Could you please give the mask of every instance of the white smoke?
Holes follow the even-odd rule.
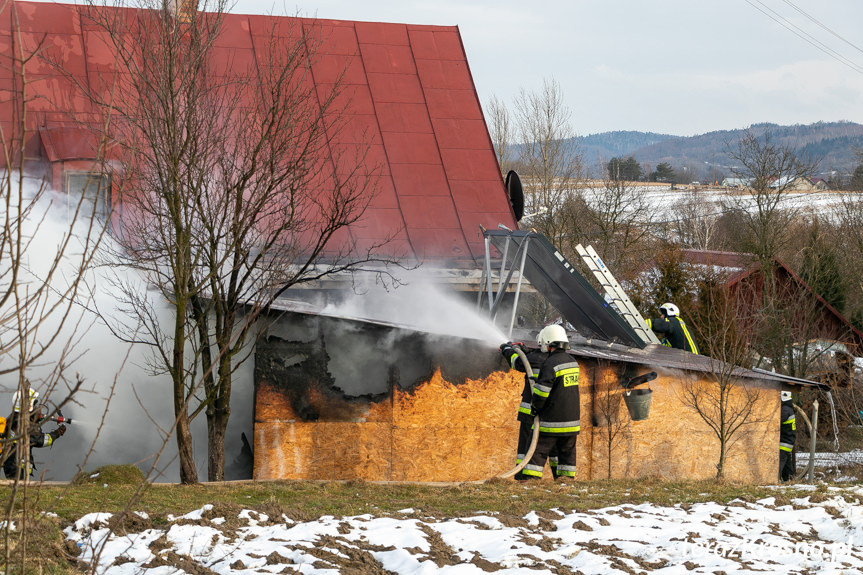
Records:
[[[168,375],[152,375],[152,347],[139,343],[124,343],[112,330],[131,325],[129,316],[122,311],[122,294],[117,287],[118,279],[129,285],[137,284],[141,293],[150,296],[163,321],[171,321],[172,308],[154,291],[148,291],[145,280],[130,270],[108,265],[90,267],[84,275],[85,281],[74,305],[66,306],[58,297],[77,276],[76,267],[87,247],[83,240],[89,219],[81,216],[74,228],[79,239],[63,255],[61,271],[48,278],[48,267],[70,226],[70,210],[65,195],[47,195],[39,200],[22,224],[26,247],[23,276],[18,280],[36,287],[49,282],[51,289],[40,309],[49,309],[58,302],[70,311],[62,326],[58,314],[43,317],[39,331],[31,336],[30,345],[46,344],[52,334],[59,331],[60,335],[37,364],[28,370],[27,377],[47,405],[54,405],[69,395],[63,385],[52,386],[52,373],[62,370],[65,381],[73,380],[77,372],[86,384],[62,410],[64,416],[72,420],[65,435],[51,448],[33,450],[38,473],[47,479],[69,480],[81,469],[91,470],[102,465],[132,463],[149,472],[157,453],[165,447],[152,480],[175,481],[179,478],[175,439],[165,439],[174,422],[172,384]],[[235,396],[226,444],[226,463],[230,463],[241,447],[240,432],[245,431],[251,437],[251,365],[243,365],[235,376]],[[206,439],[204,419],[202,414],[193,424],[194,446],[200,477],[205,479]],[[13,393],[17,385],[17,374],[0,375],[0,414],[11,413]],[[7,368],[17,362],[17,351],[13,349],[0,357],[0,367]],[[38,184],[25,178],[25,185],[31,195],[36,193]],[[5,318],[10,310],[8,304],[0,313]],[[46,424],[43,429],[50,432],[54,424]],[[106,248],[111,240],[106,236],[103,241]]]

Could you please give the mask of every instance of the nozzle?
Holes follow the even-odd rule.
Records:
[[[71,418],[67,418],[63,416],[58,416],[54,417],[51,417],[50,420],[55,422],[59,424],[72,424],[73,422]]]

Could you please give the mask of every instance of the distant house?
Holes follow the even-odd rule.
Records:
[[[781,188],[788,191],[811,191],[815,189],[815,186],[812,181],[807,177],[799,177],[793,178],[790,176],[784,176],[779,178],[775,178],[770,182],[769,186],[774,189],[779,189]]]
[[[734,188],[736,189],[745,188],[749,186],[750,180],[746,178],[726,178],[722,181],[721,186],[724,187]]]
[[[819,191],[823,191],[829,189],[829,184],[824,178],[816,177],[811,179],[813,185],[815,190]]]
[[[852,325],[843,315],[818,294],[797,274],[779,259],[773,259],[772,273],[778,294],[778,299],[794,311],[788,314],[788,331],[794,339],[791,343],[796,350],[810,354],[813,369],[808,372],[807,377],[822,377],[840,385],[848,384],[847,374],[838,380],[828,374],[822,355],[836,356],[833,364],[841,363],[840,355],[863,356],[863,333]],[[759,263],[749,254],[699,250],[682,250],[685,262],[708,267],[715,272],[719,270],[725,276],[724,285],[739,304],[738,311],[739,316],[754,317],[758,312],[765,288],[765,275]]]

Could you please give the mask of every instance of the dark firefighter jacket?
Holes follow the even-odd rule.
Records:
[[[43,432],[35,420],[29,428],[30,465],[30,469],[25,472],[21,468],[24,463],[23,461],[19,464],[16,450],[17,440],[5,443],[2,456],[4,472],[7,478],[14,478],[17,469],[20,469],[22,479],[24,475],[32,475],[34,467],[33,462],[33,448],[50,447],[57,438],[61,435],[57,430],[47,433]],[[18,418],[19,414],[16,412],[9,419],[9,424],[7,427],[7,437],[12,438],[18,426]]]
[[[513,346],[518,344],[505,343],[501,348],[501,352],[512,368],[525,373],[524,384],[522,392],[521,401],[519,406],[517,420],[525,422],[532,422],[534,418],[530,416],[531,409],[531,403],[533,394],[530,375],[526,373],[525,368],[519,356],[516,352]],[[539,371],[549,354],[537,349],[530,350],[522,348],[531,366],[534,380],[539,375]]]
[[[573,435],[578,433],[580,429],[579,367],[577,362],[564,350],[557,349],[551,352],[541,368],[535,385],[532,406],[534,410],[540,417],[540,433],[559,435]]]
[[[783,451],[792,451],[796,440],[796,419],[792,401],[781,401],[781,414],[780,441],[779,448]]]
[[[668,340],[668,344],[671,347],[688,351],[694,354],[698,354],[698,348],[693,338],[686,325],[679,317],[672,316],[662,318],[647,320],[648,327]]]

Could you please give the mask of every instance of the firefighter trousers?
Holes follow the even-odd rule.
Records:
[[[533,432],[532,425],[532,421],[523,421],[519,420],[519,430],[517,452],[517,459],[516,464],[521,463],[529,448]],[[558,457],[556,445],[554,445],[548,455],[548,462],[556,479],[557,476]],[[514,480],[525,480],[529,478],[522,470],[514,475]],[[540,439],[543,437],[540,434]]]
[[[538,440],[536,450],[523,471],[526,478],[538,479],[542,477],[543,470],[547,461],[552,468],[554,478],[569,477],[575,477],[576,461],[576,446],[577,434],[561,436],[541,433]],[[551,461],[552,453],[556,456],[557,464],[553,466]]]

